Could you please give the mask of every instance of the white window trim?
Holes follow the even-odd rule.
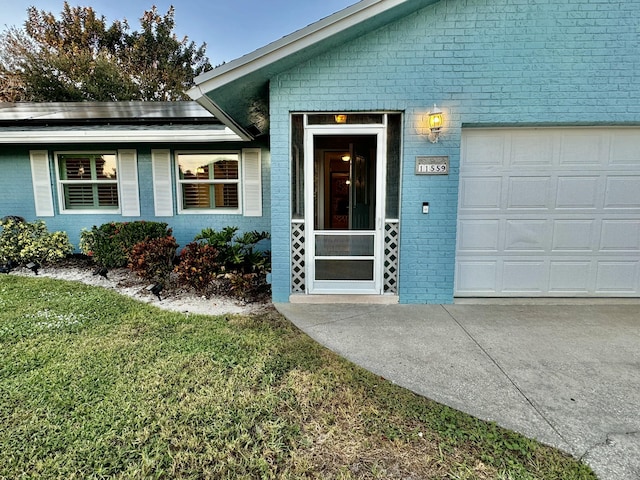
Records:
[[[176,184],[176,190],[177,208],[178,214],[191,215],[241,215],[243,211],[243,194],[244,190],[243,177],[242,152],[239,150],[175,150],[173,156]],[[187,181],[180,179],[179,164],[179,154],[211,154],[215,155],[224,154],[232,154],[237,155],[238,163],[238,179],[233,181],[225,180],[211,181],[213,180]],[[185,209],[183,206],[182,185],[186,183],[191,184],[195,183],[210,184],[238,184],[238,207],[233,209],[226,208],[202,209]]]
[[[112,215],[121,215],[122,211],[122,199],[120,171],[119,165],[120,161],[117,150],[75,150],[71,151],[55,151],[54,154],[56,174],[56,183],[58,196],[59,214],[85,215],[89,214]],[[118,188],[118,207],[114,209],[69,209],[65,208],[64,190],[63,186],[66,182],[62,181],[60,175],[59,156],[66,154],[85,154],[89,155],[102,154],[111,154],[115,156],[118,167],[118,177],[116,181]]]

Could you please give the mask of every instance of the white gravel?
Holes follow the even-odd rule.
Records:
[[[164,309],[183,313],[212,315],[235,314],[248,314],[264,309],[266,305],[262,303],[249,304],[222,297],[212,297],[208,298],[184,292],[160,292],[161,301],[148,290],[149,283],[141,279],[127,269],[116,269],[108,271],[107,278],[94,274],[90,269],[75,267],[60,266],[62,267],[43,267],[38,272],[39,276],[71,281],[77,281],[86,284],[110,289],[138,300]],[[17,268],[10,274],[24,276],[34,276],[33,272],[24,268]]]

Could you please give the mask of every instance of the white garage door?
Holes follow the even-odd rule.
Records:
[[[574,297],[640,297],[640,128],[579,128],[545,129],[519,128],[515,129],[468,129],[463,131],[462,140],[455,292],[457,296]]]

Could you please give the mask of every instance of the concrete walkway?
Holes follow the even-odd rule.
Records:
[[[317,341],[357,364],[419,394],[565,450],[589,464],[602,480],[640,480],[640,305],[428,305],[276,304],[277,308],[284,316]]]

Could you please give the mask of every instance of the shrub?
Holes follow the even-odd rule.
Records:
[[[190,287],[201,293],[205,293],[210,284],[215,280],[220,270],[220,265],[218,262],[219,251],[211,245],[192,242],[185,246],[180,255],[180,263],[174,268],[177,275],[177,284]]]
[[[259,232],[255,231],[247,232],[240,236],[236,235],[238,227],[227,227],[219,231],[209,228],[203,230],[195,237],[195,241],[203,241],[207,244],[214,247],[218,250],[218,261],[223,272],[246,273],[264,272],[270,269],[270,252],[256,249],[257,244],[263,240],[271,238],[268,232]]]
[[[138,243],[148,240],[170,236],[172,232],[166,223],[158,222],[134,221],[136,222],[113,222],[104,224],[99,227],[93,226],[91,230],[83,230],[81,234],[80,248],[83,253],[92,257],[96,263],[107,268],[127,267],[130,251]]]
[[[4,218],[0,223],[2,230],[0,233],[0,262],[4,264],[11,262],[16,264],[20,263],[20,254],[28,237],[25,233],[28,224],[15,219]]]
[[[129,254],[129,260],[128,267],[142,277],[146,279],[163,282],[169,276],[173,269],[173,264],[178,246],[173,236],[167,236],[143,241],[138,243],[133,246]]]
[[[219,231],[209,228],[203,230],[195,237],[195,241],[185,247],[181,255],[181,261],[175,270],[180,284],[190,286],[203,293],[213,292],[220,294],[229,295],[246,300],[256,299],[263,293],[267,292],[266,274],[270,267],[270,252],[256,248],[258,243],[270,237],[269,233],[253,231],[237,235],[238,227],[227,227]]]
[[[266,276],[261,273],[235,273],[226,275],[229,281],[230,286],[229,290],[231,295],[245,301],[256,301],[267,295],[270,288],[266,281]]]
[[[0,222],[2,229],[0,233],[0,262],[5,263],[25,264],[31,262],[42,264],[53,263],[63,259],[73,252],[73,246],[70,242],[67,234],[61,231],[53,232],[48,231],[44,222],[40,220],[29,223],[13,217],[7,217]]]

